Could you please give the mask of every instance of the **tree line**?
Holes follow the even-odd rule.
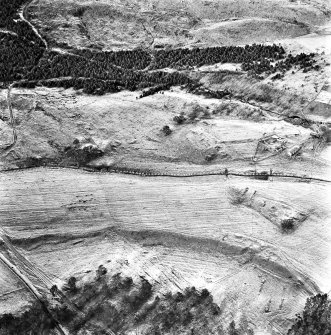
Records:
[[[17,34],[17,35],[30,41],[34,41],[35,43],[39,45],[41,41],[39,39],[28,24],[20,19],[18,14],[18,10],[28,1],[26,0],[0,0],[0,28],[8,30],[13,32]]]
[[[258,75],[264,73],[270,74],[279,71],[283,73],[295,67],[302,69],[306,72],[314,69],[319,71],[319,65],[314,65],[316,62],[314,53],[307,54],[305,53],[301,53],[295,56],[290,54],[284,59],[276,62],[272,65],[272,60],[265,58],[263,58],[257,61],[245,62],[242,64],[242,68],[244,71],[248,71]]]
[[[41,46],[36,45],[33,41],[28,40],[22,37],[0,32],[0,81],[6,82],[10,82],[26,78],[28,72],[32,70],[38,62],[38,61],[43,54],[44,48]]]
[[[238,62],[256,59],[250,62],[244,62],[242,66],[243,70],[257,73],[283,71],[289,70],[292,66],[298,66],[302,68],[312,67],[314,62],[313,58],[314,54],[302,54],[295,56],[290,55],[283,59],[283,48],[277,45],[269,46],[256,45],[241,47],[227,47],[198,49],[180,49],[170,50],[166,53],[162,51],[157,51],[153,63],[154,71],[140,71],[150,64],[150,59],[145,51],[141,50],[110,52],[96,52],[88,50],[80,50],[74,53],[68,53],[64,54],[53,51],[46,51],[41,45],[20,37],[6,34],[1,41],[0,67],[1,71],[0,80],[9,81],[26,79],[30,84],[22,82],[21,86],[32,87],[38,84],[66,87],[83,88],[85,93],[100,94],[127,89],[131,91],[141,90],[145,88],[150,88],[142,96],[153,94],[158,91],[177,85],[195,85],[195,81],[183,72],[178,71],[169,73],[161,70],[165,67],[189,64],[205,65],[217,62],[221,59],[225,62]],[[276,59],[282,59],[273,65],[272,62]],[[266,55],[273,58],[262,58]],[[60,80],[49,81],[56,78]]]
[[[331,303],[327,294],[318,294],[307,299],[304,310],[301,314],[296,315],[296,318],[293,325],[288,331],[287,335],[308,335],[331,334]]]
[[[27,1],[25,0],[9,0],[11,1],[5,0],[0,0],[0,9],[1,7],[0,16],[0,28],[5,28],[10,29],[10,28],[13,24],[13,19],[17,19],[18,17],[17,12],[20,7]]]
[[[76,54],[88,59],[98,62],[110,64],[126,69],[130,69],[141,70],[145,69],[150,63],[152,59],[150,53],[143,49],[138,48],[134,50],[105,51],[100,52],[95,50],[87,49],[73,50]]]
[[[218,63],[239,63],[255,61],[265,58],[276,60],[284,58],[285,51],[283,47],[275,44],[271,45],[254,44],[252,45],[247,45],[243,47],[239,46],[228,46],[199,48],[185,48],[169,50],[158,50],[155,55],[155,63],[154,68],[160,68],[173,67],[177,68],[210,65]]]
[[[47,85],[47,80],[66,77],[63,79],[51,81],[48,85],[66,87],[71,84],[76,88],[83,88],[85,92],[93,94],[101,94],[109,92],[115,92],[124,89],[134,91],[161,85],[164,87],[168,87],[176,85],[184,85],[190,82],[191,79],[184,74],[177,72],[168,73],[163,71],[148,72],[138,71],[116,67],[113,63],[109,62],[93,60],[70,54],[60,54],[52,52],[46,52],[40,60],[37,66],[27,73],[25,79],[31,81],[37,85],[38,83]]]
[[[19,19],[17,12],[21,6],[23,6],[26,0],[0,0],[0,28],[8,31],[11,33],[0,32],[0,82],[10,82],[23,79],[30,70],[37,64],[45,49],[43,43],[35,34],[29,25],[25,22]]]

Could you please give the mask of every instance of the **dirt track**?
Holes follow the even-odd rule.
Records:
[[[34,32],[43,43],[44,44],[46,49],[48,49],[48,44],[46,40],[42,37],[36,28],[30,21],[26,19],[26,13],[30,4],[34,1],[33,0],[29,0],[31,1],[26,2],[21,11],[18,13],[21,20],[25,22],[31,27]]]
[[[1,149],[1,154],[5,153],[14,147],[17,141],[17,136],[14,118],[14,115],[12,107],[11,96],[11,90],[14,84],[10,84],[7,91],[7,106],[9,111],[10,121],[10,125],[12,129],[12,143],[2,148]]]

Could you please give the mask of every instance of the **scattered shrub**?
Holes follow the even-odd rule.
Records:
[[[248,188],[247,188],[243,190],[233,187],[230,187],[228,190],[228,196],[231,204],[234,205],[240,205],[248,201],[248,197],[247,192],[248,192]]]
[[[163,133],[167,136],[171,134],[172,132],[171,128],[167,125],[165,125],[162,129]]]
[[[205,156],[205,160],[208,162],[210,162],[214,160],[217,156],[217,153],[215,152],[208,154]]]
[[[106,275],[107,271],[107,269],[102,265],[100,265],[96,271],[96,279],[98,280],[104,276]]]
[[[289,218],[291,219],[285,219],[281,221],[281,230],[284,232],[290,232],[294,230],[295,228],[295,222],[293,218]]]
[[[67,284],[65,285],[64,290],[72,293],[76,293],[77,289],[76,285],[77,281],[78,280],[74,277],[70,277],[68,280]]]
[[[184,112],[179,113],[181,114],[175,116],[173,119],[173,121],[177,123],[178,125],[183,124],[186,120],[186,118]]]

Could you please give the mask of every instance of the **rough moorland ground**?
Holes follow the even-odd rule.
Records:
[[[229,0],[215,1],[179,1],[136,0],[118,1],[67,1],[59,0],[55,1],[43,0],[31,6],[29,12],[33,22],[39,26],[43,34],[51,41],[58,43],[66,43],[72,46],[97,46],[108,49],[116,48],[120,49],[127,48],[157,46],[199,46],[243,44],[257,42],[273,41],[277,39],[300,36],[314,30],[314,25],[321,25],[327,20],[330,13],[330,7],[327,1],[290,1],[284,0],[252,1],[246,0],[235,2]]]

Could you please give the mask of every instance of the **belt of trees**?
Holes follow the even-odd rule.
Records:
[[[42,42],[39,39],[35,34],[29,25],[25,22],[20,20],[19,16],[17,13],[20,7],[22,7],[28,0],[0,0],[0,28],[5,29],[11,31],[15,33],[22,38],[24,38],[30,41],[34,41],[37,45],[42,46]]]
[[[268,45],[254,44],[243,47],[235,46],[229,46],[202,48],[194,48],[192,49],[184,48],[168,50],[160,50],[154,51],[153,69],[160,69],[169,67],[178,68],[188,66],[196,66],[209,65],[222,62],[240,63],[254,61],[266,58],[276,60],[284,58],[285,51],[282,46],[274,45]],[[151,60],[150,53],[145,50],[139,49],[134,50],[116,51],[117,52],[110,51],[100,52],[87,49],[73,51],[78,55],[101,62],[110,63],[128,69],[144,69],[150,64]]]
[[[202,48],[185,49],[163,50],[157,51],[155,55],[155,68],[194,66],[211,65],[217,63],[239,63],[255,61],[265,58],[276,60],[284,58],[285,51],[282,46],[274,45],[276,44],[270,45],[255,44],[251,45],[246,45],[245,47],[235,46],[226,46]]]
[[[163,84],[155,87],[148,88],[148,89],[143,91],[139,98],[142,98],[147,96],[152,95],[158,92],[162,92],[163,91],[168,90],[172,87],[171,86],[170,84]]]
[[[217,91],[209,89],[205,87],[201,83],[192,81],[193,82],[188,83],[186,87],[188,92],[193,93],[197,95],[202,95],[208,98],[212,98],[221,99],[227,96],[231,98],[232,94],[228,89],[223,90],[219,90]]]
[[[44,80],[63,77],[82,78],[92,78],[96,80],[87,80],[86,85],[93,85],[96,83],[101,83],[100,91],[108,92],[108,89],[104,90],[105,84],[108,88],[110,86],[104,83],[110,83],[114,81],[120,83],[120,87],[133,91],[157,85],[169,85],[167,86],[187,84],[190,80],[186,75],[177,72],[169,73],[163,71],[145,72],[119,68],[108,62],[92,61],[83,57],[79,57],[69,54],[58,54],[54,52],[47,52],[40,60],[37,66],[32,69],[26,76],[26,80]],[[96,91],[92,87],[89,91]]]
[[[304,69],[305,72],[314,68],[318,71],[319,67],[313,67],[316,62],[314,58],[315,54],[313,53],[307,54],[301,53],[293,57],[290,53],[284,60],[277,61],[274,65],[269,59],[262,59],[259,61],[244,62],[242,65],[242,70],[246,71],[250,71],[256,74],[269,73],[274,73],[278,71],[285,72],[296,66],[300,69]]]
[[[0,9],[1,7],[0,16],[0,28],[9,28],[13,21],[13,18],[18,18],[17,12],[20,7],[27,1],[25,0],[0,0]]]
[[[117,91],[119,88],[133,91],[164,84],[167,89],[175,85],[193,83],[185,74],[177,72],[170,73],[163,71],[140,71],[136,69],[147,67],[150,61],[145,51],[105,52],[80,51],[75,54],[62,54],[52,51],[46,51],[41,45],[27,39],[9,34],[0,34],[1,41],[0,46],[0,81],[11,81],[25,79],[29,81],[38,81],[48,85],[66,87],[71,83],[75,87],[83,88],[85,92],[100,94]],[[252,71],[259,74],[268,71],[273,72],[280,69],[289,70],[294,64],[304,68],[312,66],[314,62],[312,58],[315,54],[301,54],[294,57],[290,56],[272,66],[270,59],[263,59],[249,63],[244,62],[242,66],[245,71]],[[271,50],[276,50],[274,55],[277,59],[282,53],[283,48],[276,46],[265,46],[266,52],[263,47],[257,45],[243,48],[237,47],[226,47],[226,49],[240,51],[243,60],[247,49],[251,55],[259,56],[256,50],[272,55]],[[177,49],[168,51],[168,56],[173,53],[178,56],[183,51],[184,60],[190,62],[189,54],[193,55],[193,61],[198,59],[204,54],[202,49]],[[47,84],[45,80],[68,77],[73,79],[60,80]],[[223,48],[206,48],[207,56],[211,50],[216,51]],[[160,68],[163,66],[156,59],[154,67]],[[211,63],[212,59],[206,58],[205,63]],[[164,51],[160,51],[155,54],[157,59],[159,52],[165,55]],[[122,83],[114,86],[113,81]],[[150,89],[147,94],[152,94],[153,89]],[[213,61],[218,62],[217,56]],[[236,62],[240,59],[235,56]],[[90,79],[76,79],[78,78],[88,78]],[[226,61],[233,61],[233,58]],[[81,83],[85,80],[85,85]],[[194,58],[197,54],[199,57]]]
[[[20,20],[17,12],[21,6],[23,6],[26,0],[0,0],[0,28],[7,30],[11,33],[0,33],[0,81],[9,82],[25,78],[27,72],[29,72],[35,66],[45,50],[42,42],[35,34],[29,25],[25,22]]]
[[[47,78],[40,78],[18,82],[15,86],[17,87],[32,88],[42,85],[48,87],[59,87],[68,88],[72,87],[75,89],[83,89],[83,92],[89,94],[101,95],[105,93],[114,93],[126,89],[133,91],[137,90],[137,87],[142,88],[150,88],[145,91],[144,92],[143,96],[151,95],[159,91],[166,90],[175,85],[184,85],[190,82],[192,80],[184,75],[177,73],[168,74],[163,72],[155,72],[150,74],[148,73],[130,77],[124,75],[116,77],[114,75],[112,80],[89,77],[80,77],[60,78],[54,77],[49,79]]]
[[[145,50],[141,49],[129,50],[113,51],[109,51],[99,52],[88,49],[83,49],[74,51],[76,54],[88,59],[99,62],[108,64],[112,64],[126,69],[132,69],[141,70],[146,68],[150,63],[152,59],[150,53]]]
[[[44,50],[41,46],[36,46],[36,43],[35,43],[19,36],[3,33],[0,32],[0,81],[9,81],[7,82],[18,80],[25,78],[27,73],[32,70],[40,58],[43,54]]]

